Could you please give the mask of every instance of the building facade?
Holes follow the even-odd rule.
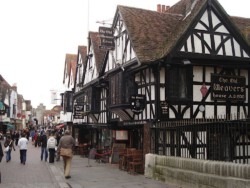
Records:
[[[152,153],[167,155],[212,160],[230,161],[240,163],[250,163],[250,140],[249,109],[250,105],[249,84],[250,79],[249,75],[250,65],[249,33],[250,19],[229,16],[217,0],[182,0],[172,6],[158,5],[158,11],[152,11],[118,5],[111,28],[100,28],[99,33],[89,32],[89,41],[86,55],[78,59],[73,98],[73,126],[85,130],[86,136],[79,138],[83,143],[89,142],[100,147],[120,143],[143,150],[143,154]]]

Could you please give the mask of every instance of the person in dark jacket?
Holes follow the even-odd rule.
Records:
[[[12,148],[15,152],[14,141],[13,142],[12,137],[9,135],[8,135],[6,140],[4,144],[4,146],[5,148],[9,146],[9,149],[6,153],[6,162],[9,162],[11,159],[11,154]]]
[[[40,139],[41,145],[41,162],[44,158],[45,162],[47,162],[48,155],[47,144],[47,136],[45,132],[42,132],[41,135]]]
[[[1,162],[4,155],[3,150],[2,143],[0,141],[0,162]]]
[[[18,145],[18,141],[20,137],[19,132],[17,131],[15,131],[14,134],[15,145],[17,146]]]

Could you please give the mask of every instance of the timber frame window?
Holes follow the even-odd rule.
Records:
[[[171,67],[167,72],[167,98],[170,100],[182,100],[180,101],[192,100],[192,91],[193,87],[192,86],[193,76],[192,67],[190,66],[174,66],[176,67]]]
[[[96,87],[90,87],[92,88],[88,88],[85,92],[85,96],[84,101],[86,108],[85,106],[85,111],[97,112],[100,111],[100,89]]]
[[[64,100],[63,105],[64,112],[73,112],[73,92],[71,91],[67,91],[64,93],[63,100]]]
[[[136,94],[136,84],[133,77],[131,75],[121,72],[112,76],[111,75],[110,82],[110,91],[109,89],[110,95],[110,104],[111,106],[116,105],[125,104],[129,104],[130,102],[130,98],[131,96]]]

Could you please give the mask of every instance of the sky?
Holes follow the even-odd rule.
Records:
[[[63,84],[63,79],[65,58],[66,54],[77,54],[78,46],[87,45],[87,36],[89,31],[98,31],[99,26],[109,26],[112,21],[115,14],[117,5],[124,5],[157,11],[157,4],[167,5],[171,6],[179,0],[97,0],[0,0],[0,7],[0,73],[11,86],[17,84],[17,92],[22,95],[25,100],[31,100],[31,104],[35,109],[41,102],[47,109],[51,109],[55,104],[51,104],[51,91],[53,90],[57,92],[59,99],[59,94],[65,91]],[[234,16],[246,17],[250,18],[250,12],[249,10],[250,0],[218,0],[229,15]],[[57,104],[61,104],[58,99]],[[105,25],[100,24],[105,23]]]

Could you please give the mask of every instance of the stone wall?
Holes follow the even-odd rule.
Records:
[[[147,154],[145,160],[145,177],[151,178],[162,181],[178,185],[184,188],[250,188],[250,165],[244,164],[237,164],[229,162],[211,161],[186,158],[177,157],[163,156],[152,154]]]

